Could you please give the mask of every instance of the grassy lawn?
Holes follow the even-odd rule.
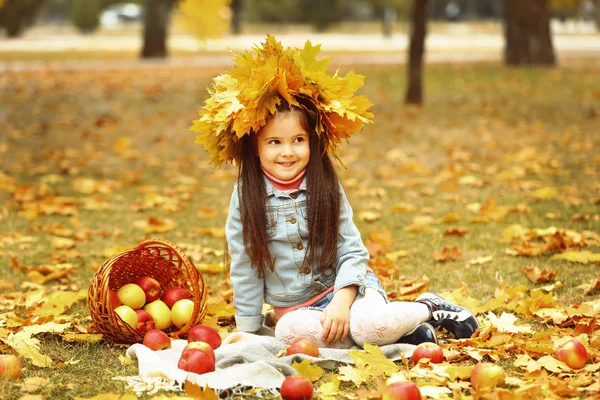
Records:
[[[523,286],[527,289],[559,281],[551,294],[563,306],[596,299],[597,292],[585,293],[579,286],[598,280],[598,263],[573,263],[550,256],[571,247],[598,253],[600,186],[600,92],[596,60],[571,61],[555,69],[511,69],[493,64],[439,65],[428,67],[425,74],[425,103],[422,108],[404,105],[405,67],[356,67],[353,71],[367,75],[363,92],[374,102],[375,122],[353,137],[340,155],[346,166],[339,171],[355,211],[356,222],[374,255],[373,260],[386,288],[396,298],[409,300],[425,289],[449,295],[461,287],[464,298],[475,299],[482,305],[498,296],[497,289]],[[160,237],[178,244],[198,266],[222,261],[223,239],[221,235],[236,171],[230,167],[213,171],[201,146],[193,145],[194,134],[187,130],[207,96],[206,87],[221,70],[161,67],[150,69],[119,71],[44,71],[1,74],[0,84],[0,339],[25,327],[51,321],[72,324],[68,331],[84,331],[91,323],[85,299],[74,302],[63,315],[34,316],[28,302],[36,290],[49,295],[58,290],[73,292],[87,288],[96,269],[119,249],[132,247],[147,238]],[[125,386],[111,378],[137,374],[137,366],[120,363],[126,347],[107,341],[88,343],[68,341],[58,334],[39,333],[40,352],[52,359],[52,367],[41,368],[24,359],[25,378],[40,378],[41,388],[32,392],[50,399],[67,399],[125,392]],[[501,239],[508,228],[518,224],[528,230],[556,228],[560,234],[572,230],[587,240],[532,256],[519,255],[516,247]],[[224,302],[223,292],[229,289],[226,272],[204,274],[212,303]],[[47,282],[32,283],[32,271],[54,271],[62,264],[71,264],[71,272]],[[0,398],[17,399],[28,391],[18,382],[0,379]],[[521,270],[528,265],[557,274],[548,282],[533,283]],[[461,254],[456,260],[436,261],[433,254],[455,246]],[[551,329],[545,320],[520,315],[540,330]],[[153,230],[146,223],[151,216],[163,222]],[[391,262],[384,255],[402,250],[404,255]],[[343,394],[357,390],[350,382],[341,386]],[[502,363],[515,374],[510,357]],[[12,352],[9,346],[0,343],[0,353]],[[417,291],[404,290],[412,283],[421,285]],[[540,234],[533,242],[539,243],[549,238]],[[57,238],[70,239],[63,247]],[[342,74],[352,66],[342,66]]]

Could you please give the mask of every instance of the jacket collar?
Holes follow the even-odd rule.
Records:
[[[288,194],[276,188],[268,178],[267,176],[263,174],[263,175],[265,182],[266,191],[268,196],[284,196]],[[305,174],[300,185],[296,191],[306,191],[307,187],[307,185],[306,178],[307,180],[306,174]]]

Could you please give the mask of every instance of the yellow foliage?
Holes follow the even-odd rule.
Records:
[[[230,0],[184,0],[179,3],[178,10],[174,17],[175,23],[191,34],[196,38],[200,40],[219,37],[225,34],[228,28],[231,17],[231,12],[229,6]]]
[[[269,116],[273,114],[283,98],[292,106],[304,108],[308,113],[317,114],[316,134],[325,136],[327,152],[336,157],[336,148],[353,133],[361,131],[363,124],[371,123],[372,112],[368,111],[372,104],[364,95],[355,96],[355,92],[364,84],[364,76],[351,72],[342,77],[336,72],[332,77],[327,71],[331,59],[316,60],[321,45],[313,46],[310,41],[306,41],[304,48],[285,48],[272,36],[268,35],[265,44],[254,47],[255,55],[250,50],[236,57],[234,70],[213,79],[213,89],[208,89],[211,96],[200,111],[200,118],[194,121],[191,130],[200,134],[196,139],[210,154],[210,162],[217,168],[228,162],[239,164],[241,157],[240,139],[245,135],[258,132],[266,123]]]
[[[316,381],[323,375],[324,371],[322,368],[317,365],[313,365],[310,360],[303,360],[300,363],[296,362],[293,363],[292,366],[300,375],[308,379],[312,382]]]

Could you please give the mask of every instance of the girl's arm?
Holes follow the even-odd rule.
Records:
[[[264,317],[262,314],[262,308],[264,292],[264,280],[259,276],[257,268],[253,267],[247,254],[244,247],[242,235],[242,225],[239,206],[238,184],[235,184],[230,204],[225,230],[231,260],[230,277],[234,292],[233,298],[234,302],[236,323],[238,331],[249,332],[255,332],[264,324]]]
[[[348,200],[343,189],[340,184],[340,216],[338,246],[336,265],[336,278],[334,288],[334,293],[345,287],[353,285],[358,287],[358,292],[364,295],[364,290],[366,282],[366,272],[369,259],[369,255],[368,251],[364,245],[359,231],[353,221],[353,212]]]

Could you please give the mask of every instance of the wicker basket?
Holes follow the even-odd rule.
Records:
[[[205,318],[207,303],[204,280],[193,264],[182,252],[177,246],[162,239],[150,239],[141,243],[131,250],[119,254],[106,261],[94,275],[88,291],[88,307],[93,323],[92,330],[98,331],[115,342],[128,343],[137,343],[143,341],[143,335],[128,325],[113,311],[109,298],[109,289],[117,291],[122,285],[133,282],[137,278],[143,276],[150,276],[159,281],[163,290],[170,287],[179,286],[188,290],[194,303],[194,308],[189,322],[179,330],[174,325],[164,331],[171,337],[176,338],[185,336],[193,326],[197,325]]]

